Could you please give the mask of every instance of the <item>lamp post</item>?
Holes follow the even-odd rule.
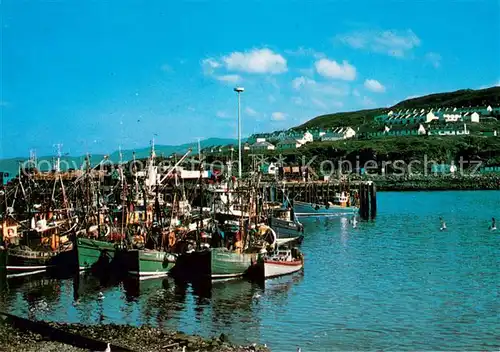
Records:
[[[239,156],[238,163],[238,173],[240,179],[242,176],[242,162],[241,141],[241,127],[240,106],[240,93],[244,92],[244,88],[242,87],[238,87],[234,88],[234,91],[237,92],[238,98],[238,152]]]

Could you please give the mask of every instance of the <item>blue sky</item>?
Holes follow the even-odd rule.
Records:
[[[232,88],[237,84],[246,88],[242,96],[243,135],[292,127],[320,114],[391,105],[407,97],[445,91],[498,85],[500,78],[500,4],[497,0],[453,1],[239,1],[111,1],[69,0],[65,1],[3,0],[1,6],[2,33],[1,70],[1,132],[0,157],[27,156],[33,147],[39,155],[54,154],[54,143],[63,143],[63,151],[74,155],[111,152],[121,147],[127,149],[147,146],[154,135],[158,144],[180,144],[202,138],[236,136],[237,100]]]

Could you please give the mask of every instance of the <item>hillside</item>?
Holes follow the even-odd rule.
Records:
[[[388,110],[442,107],[453,107],[484,106],[488,105],[495,106],[500,106],[500,87],[493,87],[479,90],[459,90],[454,92],[440,93],[404,100],[389,108],[384,108],[346,112],[322,115],[314,118],[303,124],[294,128],[295,129],[317,128],[351,126],[357,126],[372,122],[374,117]]]

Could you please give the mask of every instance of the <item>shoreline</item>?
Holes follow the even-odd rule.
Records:
[[[441,177],[419,178],[406,179],[396,178],[363,178],[363,180],[370,180],[374,182],[378,192],[386,192],[431,191],[475,191],[500,190],[500,175],[490,175],[486,176],[466,177],[457,177],[445,176]]]
[[[151,352],[168,351],[175,352],[182,351],[189,352],[193,351],[222,352],[270,352],[269,348],[256,344],[248,346],[242,346],[229,342],[228,337],[223,333],[219,337],[205,338],[200,336],[186,334],[182,332],[175,332],[145,325],[138,327],[115,324],[88,325],[82,324],[73,324],[39,321],[29,321],[25,319],[9,315],[2,314],[0,318],[0,343],[3,351],[24,351],[31,352],[66,351],[70,352],[95,351],[98,344],[103,346],[100,350],[104,351],[107,343],[111,344],[111,351],[132,351]]]

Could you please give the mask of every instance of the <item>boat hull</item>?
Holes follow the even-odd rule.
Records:
[[[160,277],[167,276],[175,265],[175,256],[169,253],[163,251],[149,250],[129,250],[126,255],[128,267],[128,273],[134,276],[142,277]]]
[[[4,266],[8,275],[12,277],[32,275],[45,272],[57,268],[61,271],[66,271],[71,270],[74,268],[73,264],[75,260],[75,252],[72,248],[65,251],[56,252],[44,251],[39,251],[28,249],[15,247],[13,248],[9,248],[4,251]]]
[[[210,280],[211,276],[211,250],[203,250],[201,251],[195,251],[187,253],[178,254],[175,265],[171,271],[170,274],[177,279],[187,281]]]
[[[211,279],[225,279],[236,278],[244,276],[249,268],[257,259],[257,253],[238,253],[222,248],[214,248],[211,252]]]
[[[303,261],[301,260],[292,261],[288,262],[284,261],[283,262],[277,261],[267,261],[267,260],[263,262],[264,268],[264,278],[267,279],[287,275],[300,271],[303,267]]]
[[[303,234],[303,229],[300,223],[284,220],[273,218],[271,217],[269,220],[269,225],[275,232],[278,238],[294,238],[299,236]]]
[[[343,207],[335,205],[331,205],[328,207],[323,204],[315,204],[295,201],[293,206],[295,214],[300,217],[311,216],[331,216],[341,214],[353,214],[360,210],[356,207]]]
[[[89,270],[96,266],[100,264],[104,265],[105,264],[109,265],[111,263],[115,256],[117,249],[113,243],[109,242],[96,240],[85,238],[77,238],[76,243],[77,243],[78,261],[79,271]]]

